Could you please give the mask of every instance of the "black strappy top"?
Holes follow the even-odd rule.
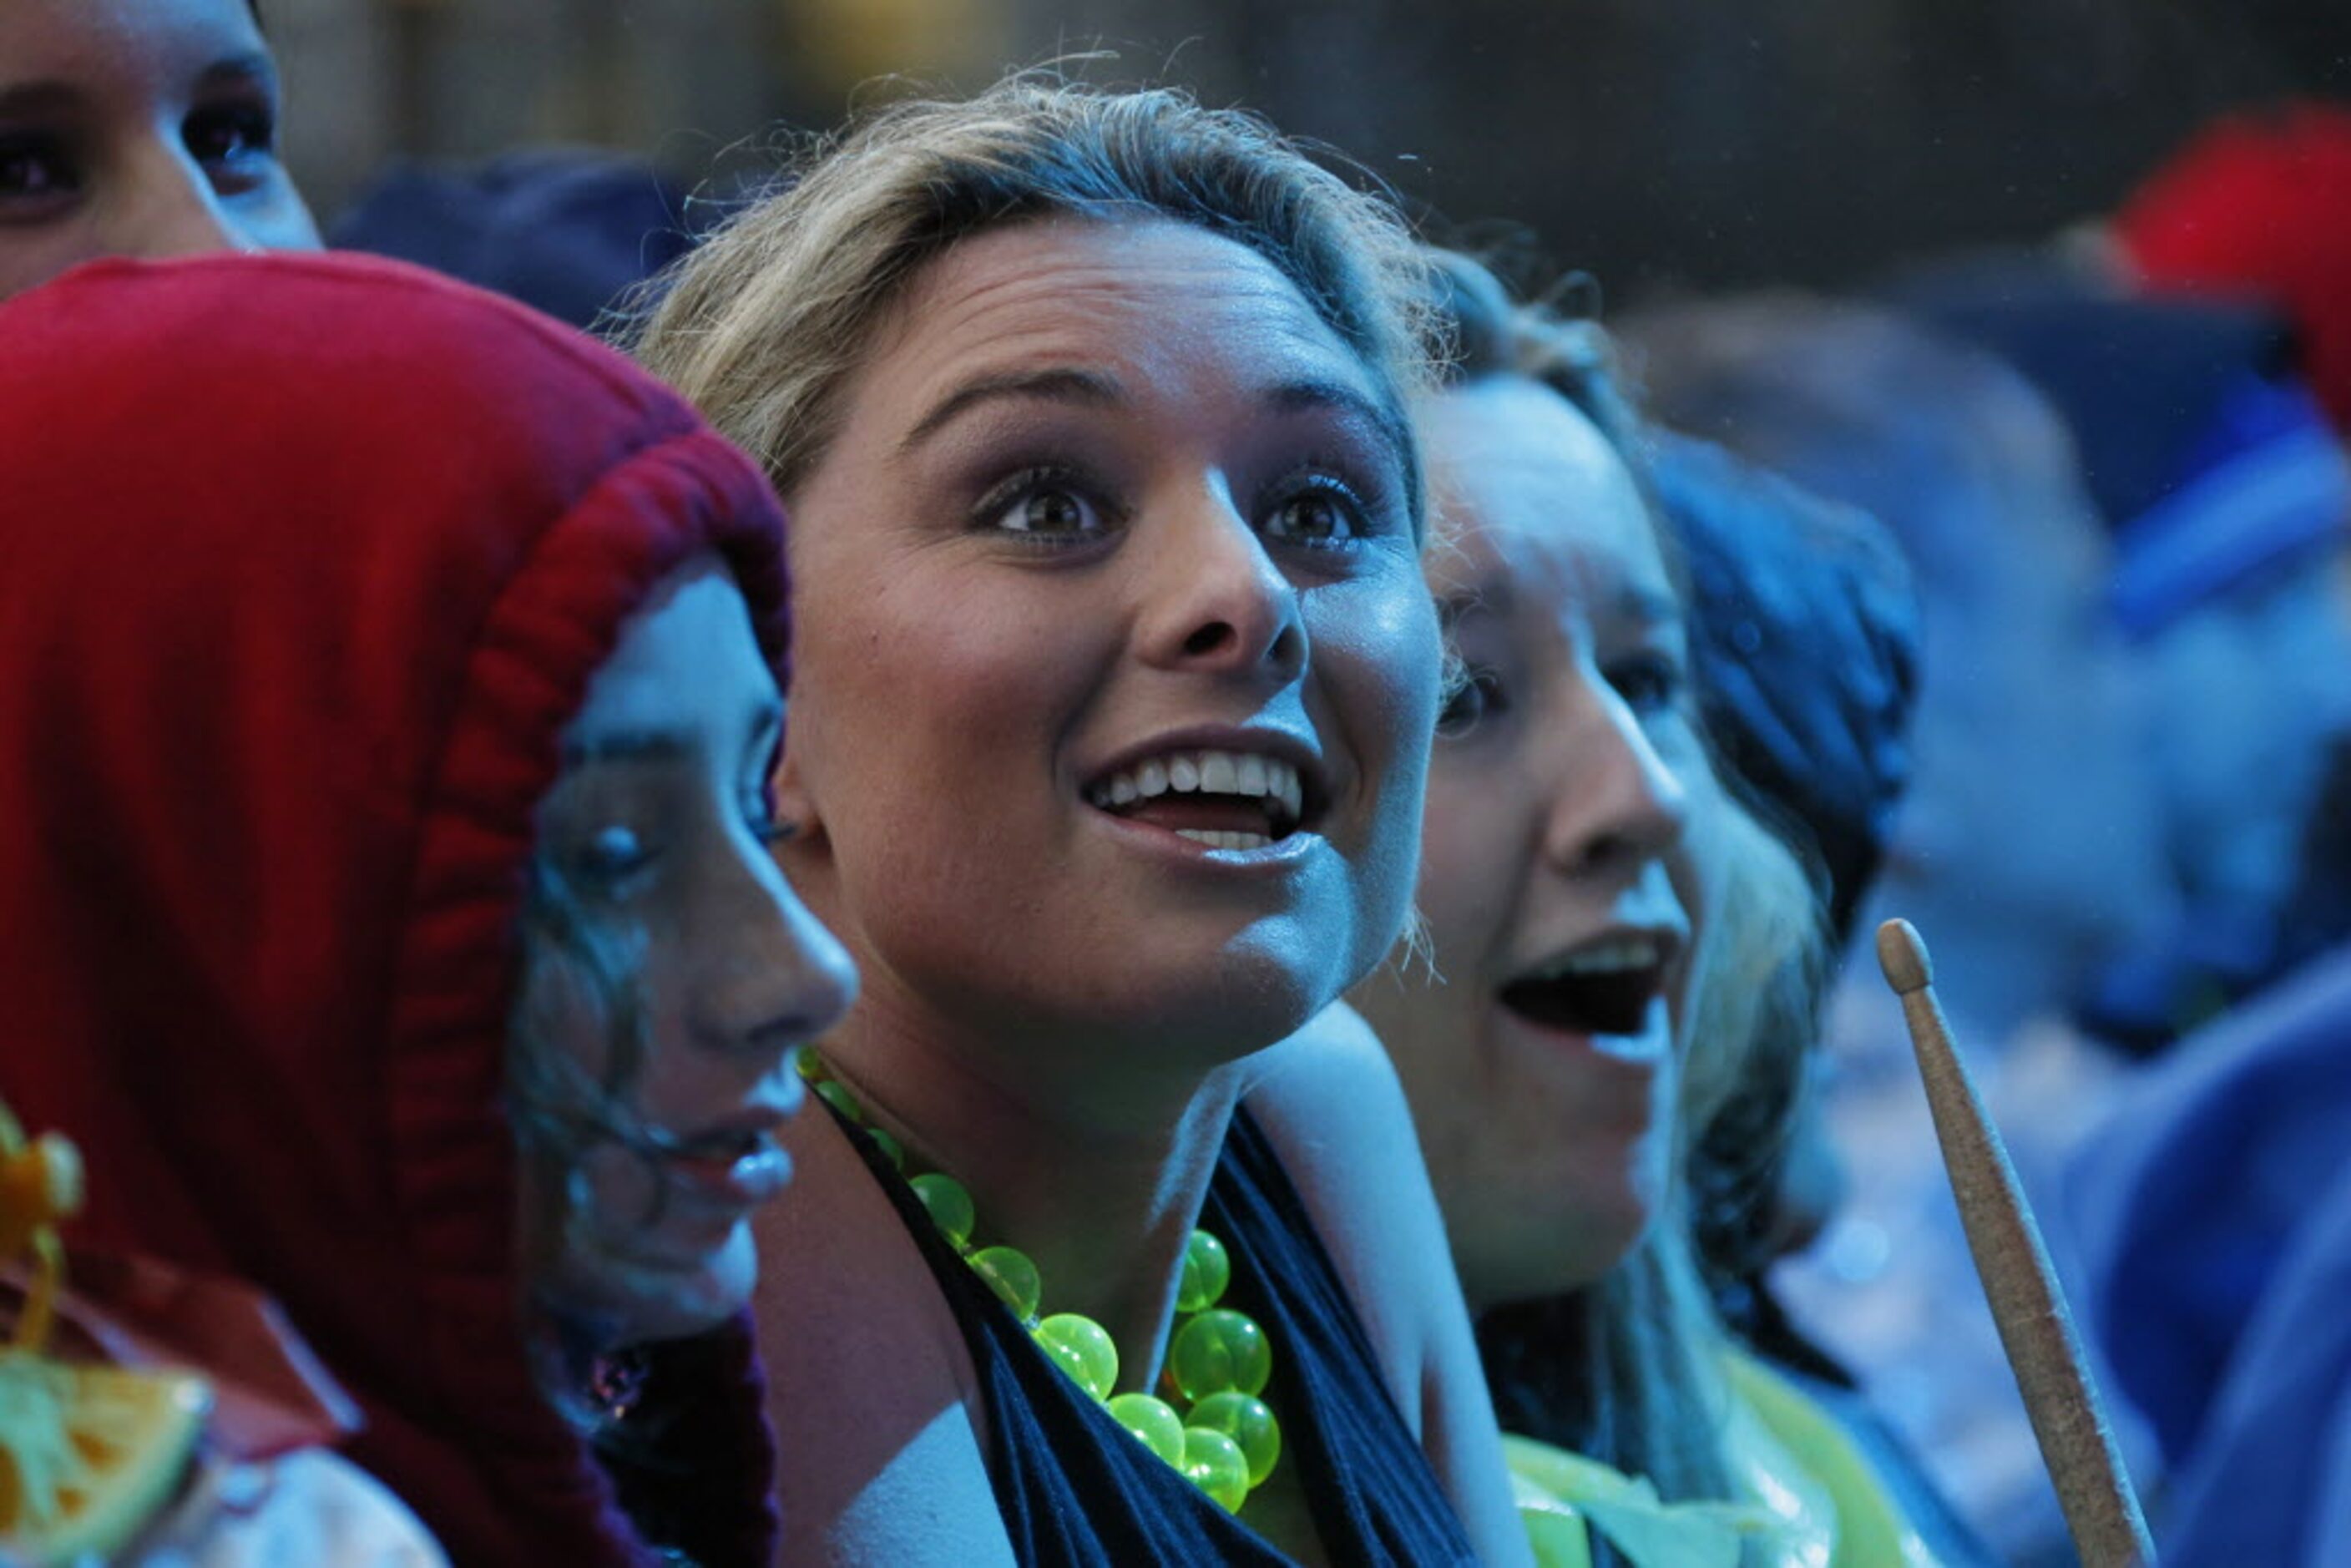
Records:
[[[1281,1419],[1284,1466],[1296,1466],[1325,1555],[1336,1564],[1471,1564],[1476,1558],[1434,1473],[1381,1382],[1368,1339],[1297,1194],[1262,1133],[1244,1110],[1235,1115],[1207,1197],[1200,1224],[1226,1244],[1233,1268],[1227,1301],[1265,1328],[1275,1350],[1273,1379],[1264,1396]],[[925,1254],[960,1326],[983,1385],[994,1493],[1019,1563],[1041,1568],[1137,1568],[1145,1564],[1285,1564],[1290,1560],[1144,1448],[1049,1360],[995,1292],[953,1251],[906,1185],[865,1136],[852,1135]]]

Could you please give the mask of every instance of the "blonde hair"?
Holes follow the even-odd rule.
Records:
[[[966,101],[902,101],[854,122],[840,138],[808,147],[788,189],[745,210],[678,266],[635,338],[635,354],[764,465],[778,489],[789,497],[819,460],[838,430],[841,390],[870,347],[877,325],[925,264],[972,235],[1048,217],[1174,220],[1238,242],[1272,264],[1361,359],[1398,409],[1428,378],[1424,334],[1425,263],[1393,204],[1319,165],[1262,121],[1241,111],[1208,110],[1174,89],[1105,91],[1034,72],[1016,76]],[[1414,521],[1423,517],[1416,458],[1407,453]]]

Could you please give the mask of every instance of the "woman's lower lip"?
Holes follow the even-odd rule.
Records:
[[[1090,808],[1129,845],[1178,863],[1238,874],[1286,873],[1302,862],[1323,841],[1318,833],[1301,828],[1255,849],[1219,849],[1169,829],[1095,808]]]
[[[1649,1030],[1622,1035],[1603,1034],[1544,1023],[1507,1007],[1498,1007],[1499,1013],[1521,1029],[1536,1034],[1564,1048],[1587,1051],[1599,1059],[1646,1071],[1662,1064],[1670,1053],[1670,1041],[1665,1030]]]
[[[789,1182],[792,1169],[789,1155],[769,1137],[756,1149],[730,1157],[672,1155],[666,1162],[671,1171],[689,1190],[723,1205],[747,1208],[758,1207],[781,1194]]]

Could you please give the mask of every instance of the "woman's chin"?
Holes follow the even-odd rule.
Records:
[[[748,1223],[737,1223],[716,1246],[702,1250],[640,1246],[627,1254],[603,1253],[569,1259],[557,1281],[559,1296],[566,1311],[601,1326],[612,1348],[695,1335],[714,1329],[747,1308],[757,1281],[757,1255]]]

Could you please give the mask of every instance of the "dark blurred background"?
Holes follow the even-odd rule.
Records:
[[[2351,7],[2337,0],[264,0],[271,33],[290,86],[296,175],[329,218],[389,156],[468,157],[553,141],[645,152],[690,183],[776,124],[821,130],[884,74],[974,87],[1006,67],[1102,47],[1118,57],[1085,68],[1102,80],[1168,80],[1263,111],[1285,130],[1333,143],[1452,222],[1520,225],[1537,257],[1594,273],[1616,305],[1667,290],[1788,282],[1836,287],[1922,250],[2044,236],[2112,203],[2215,110],[2295,95],[2351,98]]]

